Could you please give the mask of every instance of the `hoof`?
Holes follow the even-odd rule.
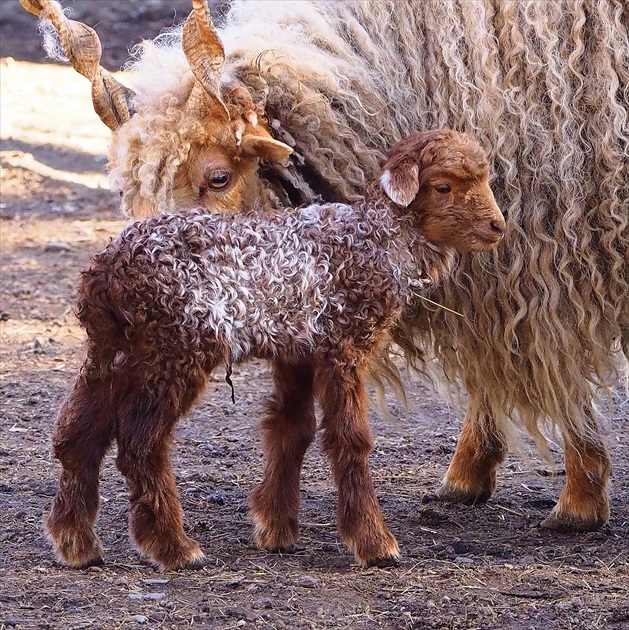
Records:
[[[280,548],[271,550],[281,555],[290,555],[298,553],[305,551],[305,545],[298,545],[294,544],[289,547],[285,548]]]
[[[400,560],[400,554],[397,542],[393,535],[387,529],[378,542],[369,544],[347,544],[354,552],[356,560],[362,567],[380,567],[395,566]]]
[[[492,490],[487,488],[475,489],[468,489],[456,486],[446,480],[434,494],[427,495],[421,500],[425,503],[436,501],[468,505],[483,504],[492,496]]]
[[[545,520],[540,523],[541,527],[563,533],[570,533],[596,531],[602,527],[607,522],[607,518],[598,517],[587,519],[568,514],[558,514],[552,513]]]
[[[146,544],[142,547],[135,542],[138,552],[143,556],[156,565],[159,571],[199,570],[205,566],[206,559],[199,545],[193,540],[187,537],[183,540],[180,540],[175,544],[166,547],[152,548]]]
[[[386,568],[399,566],[400,562],[400,555],[396,553],[396,555],[373,559],[366,562],[364,566],[368,568],[374,567],[381,568]]]
[[[178,568],[177,570],[200,570],[207,566],[207,561],[206,557],[202,554],[201,557],[195,559],[187,562]]]
[[[66,566],[77,569],[84,569],[94,566],[100,566],[104,564],[102,549],[98,538],[91,529],[82,532],[53,530],[48,526],[47,533],[60,563]]]
[[[153,559],[157,566],[158,570],[162,572],[171,571],[199,570],[204,568],[207,563],[207,559],[199,549],[193,556],[187,559],[183,559],[163,561]]]
[[[270,527],[267,525],[262,525],[256,517],[256,523],[254,537],[255,542],[258,548],[263,549],[267,551],[281,553],[293,553],[297,550],[298,530],[298,526],[296,522],[284,526],[276,527]]]
[[[104,560],[102,556],[100,556],[88,561],[82,565],[76,568],[85,569],[92,567],[102,566],[105,564]]]

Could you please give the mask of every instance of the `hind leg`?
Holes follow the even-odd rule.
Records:
[[[436,498],[442,501],[469,504],[483,503],[489,499],[496,487],[496,470],[507,454],[507,445],[505,437],[499,429],[491,415],[474,413],[468,410],[455,452],[441,486],[436,493]]]
[[[313,369],[310,364],[291,365],[276,361],[273,366],[275,390],[267,406],[267,413],[261,423],[266,461],[263,480],[251,495],[251,505],[255,526],[255,540],[260,547],[270,550],[289,550],[298,540],[298,515],[300,500],[300,473],[304,455],[316,432],[316,420],[314,406]]]
[[[589,427],[591,431],[587,438],[577,435],[569,435],[564,439],[565,453],[566,483],[559,500],[549,517],[542,522],[543,527],[560,531],[590,531],[598,529],[608,521],[610,515],[608,482],[611,471],[611,462],[605,446],[598,434],[598,428],[590,415]]]
[[[132,386],[120,406],[117,434],[118,449],[117,466],[126,479],[130,494],[130,507],[129,526],[132,539],[142,553],[155,562],[164,570],[200,566],[204,559],[199,545],[185,534],[183,527],[183,513],[171,468],[170,451],[176,422],[190,407],[203,388],[205,377],[202,371],[178,367],[176,377],[166,369],[165,376],[144,373],[144,366],[137,366],[132,378]]]
[[[393,563],[400,557],[397,542],[386,526],[375,492],[369,469],[368,458],[374,444],[372,434],[366,418],[367,401],[361,369],[348,362],[321,366],[317,371],[317,391],[323,412],[322,424],[323,434],[323,447],[331,461],[334,481],[338,489],[337,524],[342,540],[354,553],[357,561],[362,565],[380,565]]]
[[[117,394],[115,378],[109,377],[102,380],[89,380],[89,369],[86,365],[86,372],[77,379],[72,392],[62,406],[52,439],[54,457],[60,461],[62,468],[59,479],[59,488],[53,500],[51,508],[45,520],[45,528],[61,561],[72,567],[84,567],[102,563],[102,549],[94,529],[99,507],[99,471],[102,460],[111,444],[115,429],[115,415],[113,404]]]

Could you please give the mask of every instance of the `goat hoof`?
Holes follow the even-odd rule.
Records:
[[[589,518],[583,518],[578,516],[562,513],[552,513],[539,525],[543,528],[553,530],[559,533],[569,533],[595,531],[601,528],[608,520],[600,516]]]
[[[288,547],[275,549],[274,551],[279,554],[285,554],[289,555],[305,551],[305,546],[301,545],[293,544]]]
[[[451,483],[446,481],[440,487],[434,494],[427,495],[421,501],[427,503],[435,500],[440,502],[455,503],[467,505],[483,504],[491,497],[492,491],[487,488],[482,488],[478,490],[467,489],[462,487],[458,487]]]
[[[298,528],[296,522],[283,527],[273,527],[263,526],[259,523],[256,523],[254,537],[256,545],[260,548],[270,552],[291,553],[296,547],[296,543],[298,536]]]
[[[106,563],[105,562],[102,556],[100,556],[88,561],[79,567],[78,568],[82,569],[86,569],[92,567],[102,566]]]
[[[146,554],[152,562],[156,564],[158,568],[161,572],[169,571],[190,570],[195,570],[202,569],[206,564],[206,558],[196,542],[189,540],[190,545],[188,549],[181,550],[176,554],[172,552],[161,557]]]
[[[195,559],[191,561],[187,562],[180,567],[179,566],[179,570],[200,570],[207,566],[207,560],[204,555],[203,557]]]
[[[368,568],[375,567],[379,568],[383,568],[394,567],[399,566],[400,562],[400,557],[401,556],[397,555],[378,558],[367,561],[364,566]]]

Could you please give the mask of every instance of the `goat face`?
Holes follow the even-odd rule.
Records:
[[[244,125],[242,136],[237,132],[232,134],[224,125],[211,121],[206,125],[206,140],[192,143],[186,159],[178,169],[173,182],[172,198],[174,208],[187,208],[195,206],[213,211],[232,212],[239,209],[252,207],[259,202],[261,182],[257,174],[260,159],[282,162],[292,152],[288,146],[273,139],[261,125],[255,127],[237,118],[230,126]]]
[[[394,203],[407,209],[413,224],[430,241],[439,246],[453,248],[460,252],[487,251],[496,246],[503,237],[506,229],[505,221],[488,183],[489,163],[485,153],[477,142],[469,136],[446,129],[416,133],[401,141],[392,148],[384,165],[380,183],[383,190]]]

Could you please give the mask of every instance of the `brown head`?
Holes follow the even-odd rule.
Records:
[[[245,88],[228,86],[221,82],[224,62],[224,49],[211,21],[207,0],[191,0],[192,10],[183,27],[182,46],[193,79],[185,81],[186,89],[148,102],[120,83],[100,66],[101,45],[97,34],[86,25],[67,18],[56,0],[20,0],[23,6],[44,21],[49,20],[57,33],[65,54],[75,69],[91,81],[94,110],[113,132],[108,164],[113,188],[121,193],[123,210],[135,218],[194,205],[214,210],[233,211],[252,205],[259,199],[260,180],[256,175],[260,160],[283,162],[292,152],[291,147],[274,139]],[[152,80],[158,83],[162,77],[156,76]]]
[[[396,205],[403,207],[411,218],[413,224],[430,241],[440,246],[451,247],[460,252],[486,251],[495,247],[504,236],[506,228],[505,220],[488,183],[489,171],[489,162],[486,154],[476,140],[470,136],[447,129],[440,129],[412,134],[392,147],[383,166],[380,181],[381,188]]]

